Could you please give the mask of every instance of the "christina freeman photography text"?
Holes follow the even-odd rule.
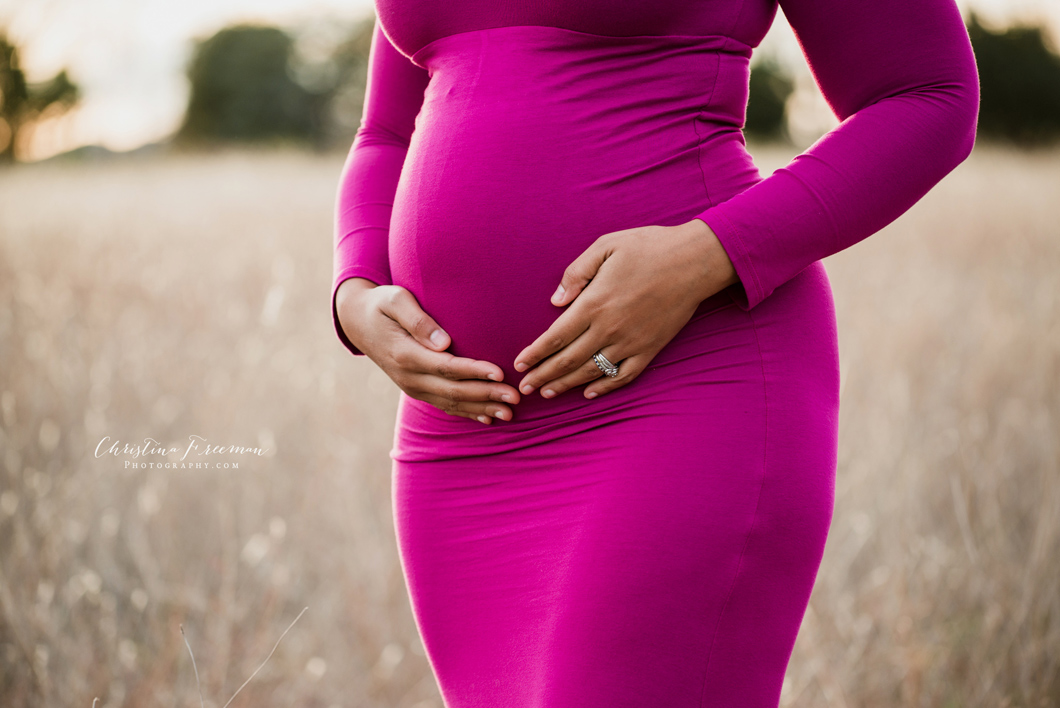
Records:
[[[270,452],[268,448],[212,444],[205,438],[197,435],[189,435],[186,443],[180,444],[165,445],[153,438],[145,438],[139,443],[128,443],[106,436],[99,440],[94,452],[96,458],[108,456],[125,458],[124,468],[139,469],[159,468],[166,469],[239,469],[239,462],[218,461],[217,457],[228,456],[263,456]],[[207,456],[210,460],[201,460]]]

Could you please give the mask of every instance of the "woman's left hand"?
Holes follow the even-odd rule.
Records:
[[[583,393],[587,399],[609,392],[634,380],[689,320],[702,300],[739,281],[731,262],[711,228],[699,218],[672,228],[654,225],[613,232],[600,237],[567,267],[551,303],[558,306],[570,305],[543,334],[515,358],[516,371],[531,369],[517,387],[525,394],[537,389],[547,398],[591,381]],[[592,357],[598,351],[619,367],[618,377],[604,377]]]

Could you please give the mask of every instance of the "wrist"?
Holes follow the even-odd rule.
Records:
[[[688,230],[697,247],[697,253],[706,294],[703,299],[740,282],[738,275],[732,262],[714,231],[706,222],[699,218],[695,218],[681,226]]]
[[[335,299],[336,307],[341,310],[345,302],[356,298],[364,293],[373,289],[379,286],[374,282],[362,277],[352,277],[343,281],[338,287],[335,294]]]
[[[342,281],[335,291],[333,306],[333,311],[335,323],[341,341],[355,354],[366,354],[358,342],[360,340],[357,323],[361,313],[367,311],[362,298],[378,286],[373,281],[359,277],[353,277]]]

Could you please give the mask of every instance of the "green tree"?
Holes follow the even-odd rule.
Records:
[[[770,58],[758,61],[752,66],[749,81],[749,96],[744,131],[750,136],[765,140],[787,140],[787,120],[786,103],[794,89],[793,81],[781,68],[775,60]]]
[[[1060,57],[1048,48],[1042,27],[1012,27],[1003,31],[993,32],[983,26],[972,13],[968,28],[978,67],[980,82],[980,107],[978,134],[984,137],[1007,140],[1024,144],[1032,144],[1060,137]]]
[[[373,14],[352,27],[348,35],[331,53],[327,63],[328,75],[332,78],[328,117],[331,131],[330,142],[348,148],[350,141],[360,124],[362,114],[371,41],[374,29],[375,18]]]
[[[311,91],[294,80],[292,65],[293,38],[281,29],[267,26],[240,25],[223,29],[208,39],[197,44],[187,72],[191,85],[191,93],[184,121],[176,137],[178,142],[254,141],[282,138],[314,142],[321,134],[323,116],[331,90]]]
[[[37,83],[28,82],[21,67],[18,47],[9,40],[5,32],[0,31],[0,162],[13,162],[18,158],[19,136],[45,117],[59,114],[72,108],[79,99],[79,89],[64,70],[49,80]]]

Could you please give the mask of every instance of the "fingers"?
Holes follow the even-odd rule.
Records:
[[[422,309],[414,296],[406,288],[392,288],[380,304],[380,310],[400,325],[420,344],[434,351],[443,351],[450,346],[451,340],[448,334]]]
[[[573,301],[595,275],[599,268],[610,253],[609,241],[605,235],[595,241],[573,261],[568,265],[556,290],[551,299],[552,305],[563,306]]]
[[[399,286],[381,286],[371,289],[372,301],[365,304],[366,341],[372,343],[373,359],[398,386],[411,397],[428,402],[450,414],[473,418],[488,425],[493,419],[512,420],[512,409],[508,406],[518,403],[520,395],[513,386],[503,383],[503,369],[491,362],[456,356],[446,350],[452,341],[434,319],[425,313],[411,292]]]
[[[496,402],[513,396],[488,382],[482,381],[478,382],[472,381],[444,382],[433,376],[423,374],[415,385],[418,391],[417,397],[449,414],[476,419],[485,424],[490,424],[495,419],[511,421],[513,412],[509,406]]]
[[[652,360],[656,352],[642,353],[625,357],[621,350],[612,345],[596,350],[589,351],[582,364],[575,367],[568,372],[560,374],[551,373],[546,368],[552,361],[548,360],[530,375],[539,383],[521,384],[520,389],[522,393],[527,394],[539,387],[541,397],[552,398],[583,384],[589,383],[582,395],[591,399],[619,388],[629,383],[639,376]],[[617,365],[619,374],[614,377],[606,376],[592,357],[596,351],[600,351],[607,360]],[[589,348],[580,348],[575,351],[573,346],[560,352],[562,362],[578,359]],[[564,367],[561,362],[555,366]]]
[[[491,362],[456,356],[448,352],[434,352],[426,349],[410,339],[406,339],[405,343],[396,345],[392,351],[392,360],[395,367],[413,376],[423,374],[450,381],[481,380],[497,381],[493,385],[507,393],[517,402],[518,393],[513,386],[499,382],[503,379],[503,373],[498,366]]]
[[[585,289],[588,284],[597,274],[601,266],[613,252],[616,235],[623,232],[617,232],[599,237],[566,268],[559,284],[551,299],[553,305],[564,306],[574,301]],[[520,372],[528,370],[542,360],[563,348],[586,329],[588,321],[584,313],[568,310],[559,317],[549,329],[516,357],[514,368]],[[587,310],[592,307],[587,303]]]
[[[523,350],[516,358],[514,368],[521,372],[535,366],[549,356],[553,356],[569,345],[588,331],[589,321],[588,306],[580,307],[582,300],[579,303],[561,314],[534,342]],[[584,361],[584,357],[576,360],[563,361],[567,368],[560,367],[558,374],[567,373]],[[539,384],[543,379],[537,379]]]
[[[656,352],[633,355],[618,362],[605,351],[603,351],[605,357],[613,363],[617,364],[619,371],[618,376],[614,377],[602,376],[588,386],[582,394],[587,398],[594,398],[626,385],[639,376],[652,360]]]
[[[514,417],[511,406],[517,404],[521,397],[512,385],[486,380],[496,372],[500,378],[499,367],[490,362],[455,356],[447,352],[433,352],[406,338],[406,344],[400,344],[393,349],[393,373],[391,377],[408,395],[431,404],[449,414],[472,418],[489,425],[494,418],[509,421]]]
[[[563,375],[553,380],[542,384],[540,395],[545,398],[551,398],[559,395],[573,388],[590,382],[605,375],[591,358],[580,367],[568,374]]]
[[[552,397],[545,393],[546,389],[556,394],[591,380],[601,373],[592,357],[597,350],[606,349],[605,355],[611,362],[617,362],[625,353],[612,346],[602,345],[601,341],[602,337],[590,328],[573,342],[548,358],[527,374],[519,384],[519,391],[524,394],[529,394],[540,388],[543,397]],[[559,388],[553,387],[554,382]]]
[[[379,306],[380,311],[394,321],[418,343],[434,352],[443,352],[451,345],[451,338],[437,323],[434,319],[423,310],[414,296],[406,288],[392,288],[382,300]],[[443,359],[431,361],[428,365],[436,368],[437,375],[453,379],[482,378],[498,382],[503,380],[503,371],[499,366],[491,362],[450,356]]]

